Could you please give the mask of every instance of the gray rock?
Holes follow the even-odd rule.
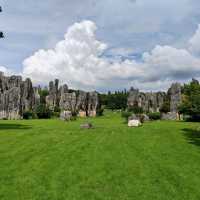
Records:
[[[78,91],[78,95],[76,105],[76,111],[79,112],[83,111],[87,111],[87,93],[83,91]]]
[[[136,114],[132,114],[128,119],[128,121],[134,120],[138,120],[139,119],[137,115],[136,117]]]
[[[93,128],[93,125],[90,123],[84,123],[86,124],[81,124],[80,127],[82,129],[89,129]]]
[[[93,117],[97,116],[96,115],[96,111],[99,103],[98,98],[98,93],[96,92],[89,92],[88,95],[88,108],[87,113],[88,111],[88,116]]]
[[[179,83],[176,83],[172,84],[172,85],[168,91],[168,95],[170,96],[170,112],[175,113],[179,112],[178,111],[178,107],[181,103],[181,98],[182,100],[181,93],[181,85]]]
[[[64,121],[70,121],[72,118],[72,112],[70,111],[62,111],[60,114],[60,119]]]
[[[15,76],[7,77],[2,74],[4,73],[0,73],[0,119],[6,118],[9,119],[21,119],[22,117],[23,112],[27,110],[32,110],[33,106],[33,90],[32,83],[30,79],[25,79],[27,80],[23,81],[21,76]]]
[[[57,79],[55,79],[54,83],[53,81],[49,82],[49,94],[46,98],[46,103],[48,107],[52,110],[55,110],[53,109],[57,106],[59,106],[59,98],[60,100],[59,93],[59,88],[58,90],[59,80]]]
[[[70,111],[74,113],[75,111],[76,113],[76,93],[74,92],[70,93],[63,93],[61,94],[60,103],[59,102],[60,108],[61,110]]]
[[[179,116],[178,113],[174,112],[170,112],[168,113],[162,113],[161,115],[161,119],[164,120],[179,120]]]

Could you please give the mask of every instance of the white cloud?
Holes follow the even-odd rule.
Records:
[[[193,54],[194,52],[196,55],[200,55],[200,25],[199,23],[198,30],[197,28],[196,32],[193,37],[189,40],[189,46],[190,44],[189,49]]]
[[[0,72],[3,72],[5,76],[8,76],[13,75],[13,72],[6,67],[2,66],[0,66]]]
[[[138,86],[142,85],[144,90],[153,88],[150,86],[154,85],[154,90],[162,88],[161,85],[164,87],[177,79],[181,81],[187,80],[193,77],[193,76],[200,77],[200,59],[191,53],[194,50],[183,49],[179,49],[169,46],[157,46],[150,52],[144,53],[141,62],[135,60],[115,61],[111,61],[101,56],[107,48],[107,45],[97,40],[96,37],[95,32],[97,28],[94,22],[88,21],[84,21],[80,23],[76,23],[70,27],[68,29],[64,39],[56,44],[55,49],[45,50],[40,50],[30,57],[23,61],[23,66],[24,66],[22,75],[30,77],[36,83],[46,83],[55,78],[59,78],[63,84],[64,81],[71,87],[82,89],[111,88],[121,88],[129,86],[131,84]],[[198,35],[198,30],[197,32],[190,41],[190,49],[195,47],[195,52],[200,49],[200,45],[198,46],[200,39],[195,35]]]

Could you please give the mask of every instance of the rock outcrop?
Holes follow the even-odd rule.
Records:
[[[89,93],[82,91],[76,91],[69,92],[69,89],[68,91],[67,86],[62,86],[61,89],[60,99],[59,106],[61,110],[61,117],[65,111],[71,111],[73,115],[75,113],[82,117],[90,116],[91,117],[96,116],[96,111],[98,104],[98,94],[95,92],[89,92]]]
[[[0,119],[21,119],[24,111],[32,110],[39,101],[39,96],[36,90],[33,88],[32,83],[30,79],[25,79],[27,80],[23,81],[21,76],[14,76],[6,77],[1,71],[0,76]]]
[[[180,106],[182,96],[181,93],[181,84],[177,83],[175,83],[169,88],[168,93],[168,94],[170,98],[170,112],[176,113],[178,109],[179,104]]]
[[[48,107],[52,110],[55,110],[53,109],[57,106],[59,106],[59,100],[60,98],[58,86],[59,86],[59,80],[57,79],[55,79],[54,83],[52,80],[49,84],[49,94],[46,98],[46,103]]]
[[[142,108],[144,112],[158,112],[161,107],[162,107],[164,100],[166,96],[167,95],[163,92],[151,93],[145,93],[141,92],[137,89],[131,88],[129,94],[127,101],[128,108],[138,107]]]
[[[167,115],[165,115],[165,118],[167,118],[167,116],[174,119],[174,115],[175,117],[178,110],[178,106],[180,105],[181,101],[181,85],[178,83],[174,83],[170,88],[167,93],[163,92],[158,92],[152,93],[154,92],[149,93],[145,93],[141,92],[137,89],[131,88],[129,94],[127,101],[128,108],[130,109],[134,107],[138,107],[142,108],[144,112],[159,112],[159,111],[163,105],[166,99],[169,99],[170,101],[170,112],[175,114]]]

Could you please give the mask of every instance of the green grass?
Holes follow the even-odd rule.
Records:
[[[57,120],[4,121],[0,121],[0,200],[100,200],[158,200],[200,200],[200,132],[196,131],[200,125],[196,123],[172,122],[153,122],[147,123],[139,128],[128,128],[118,114],[108,114],[106,116],[90,120],[96,127],[90,130],[81,130],[80,125],[84,119],[68,123]]]

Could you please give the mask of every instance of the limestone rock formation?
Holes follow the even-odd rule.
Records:
[[[23,81],[21,76],[14,76],[6,77],[1,71],[0,76],[0,119],[21,119],[24,111],[32,110],[35,105],[39,101],[39,97],[37,95],[37,102],[36,102],[34,94],[35,94],[34,91],[31,80],[29,79],[25,79],[27,80]]]
[[[76,93],[74,92],[70,93],[61,93],[60,104],[59,102],[60,108],[61,110],[75,112],[76,110]]]
[[[99,101],[98,103],[98,93],[96,92],[89,92],[88,95],[88,111],[87,109],[88,116],[93,117],[97,116],[96,115],[96,112]]]
[[[172,85],[168,91],[168,94],[170,98],[170,112],[178,113],[177,112],[179,104],[180,106],[181,100],[181,84],[177,83],[176,83],[172,84]]]
[[[72,117],[72,112],[70,111],[62,111],[60,114],[60,119],[64,121],[70,121]]]
[[[178,111],[178,106],[180,105],[181,101],[181,85],[178,83],[174,83],[170,88],[167,93],[163,92],[158,92],[152,93],[154,92],[148,93],[143,93],[141,92],[137,89],[131,88],[129,94],[127,101],[128,108],[131,108],[135,106],[142,108],[144,112],[159,112],[160,108],[162,107],[164,103],[167,98],[170,100],[170,112],[173,113],[177,113]],[[175,118],[176,114],[170,114],[172,115],[168,115],[169,118]],[[167,117],[167,116],[165,116],[166,119]]]
[[[57,79],[55,79],[54,83],[52,80],[49,84],[49,94],[46,98],[46,103],[48,107],[52,110],[55,110],[53,109],[57,106],[59,106],[59,88],[58,90],[59,80]]]
[[[137,107],[138,107],[142,108],[144,112],[158,112],[159,110],[162,106],[163,105],[166,94],[164,92],[150,93],[145,93],[141,92],[137,89],[131,88],[127,101],[128,108]]]
[[[98,104],[98,94],[95,92],[89,92],[89,93],[82,91],[72,92],[70,93],[65,85],[61,87],[60,101],[59,106],[62,111],[70,111],[73,113],[79,114],[80,117],[92,116],[96,116],[96,111]]]

